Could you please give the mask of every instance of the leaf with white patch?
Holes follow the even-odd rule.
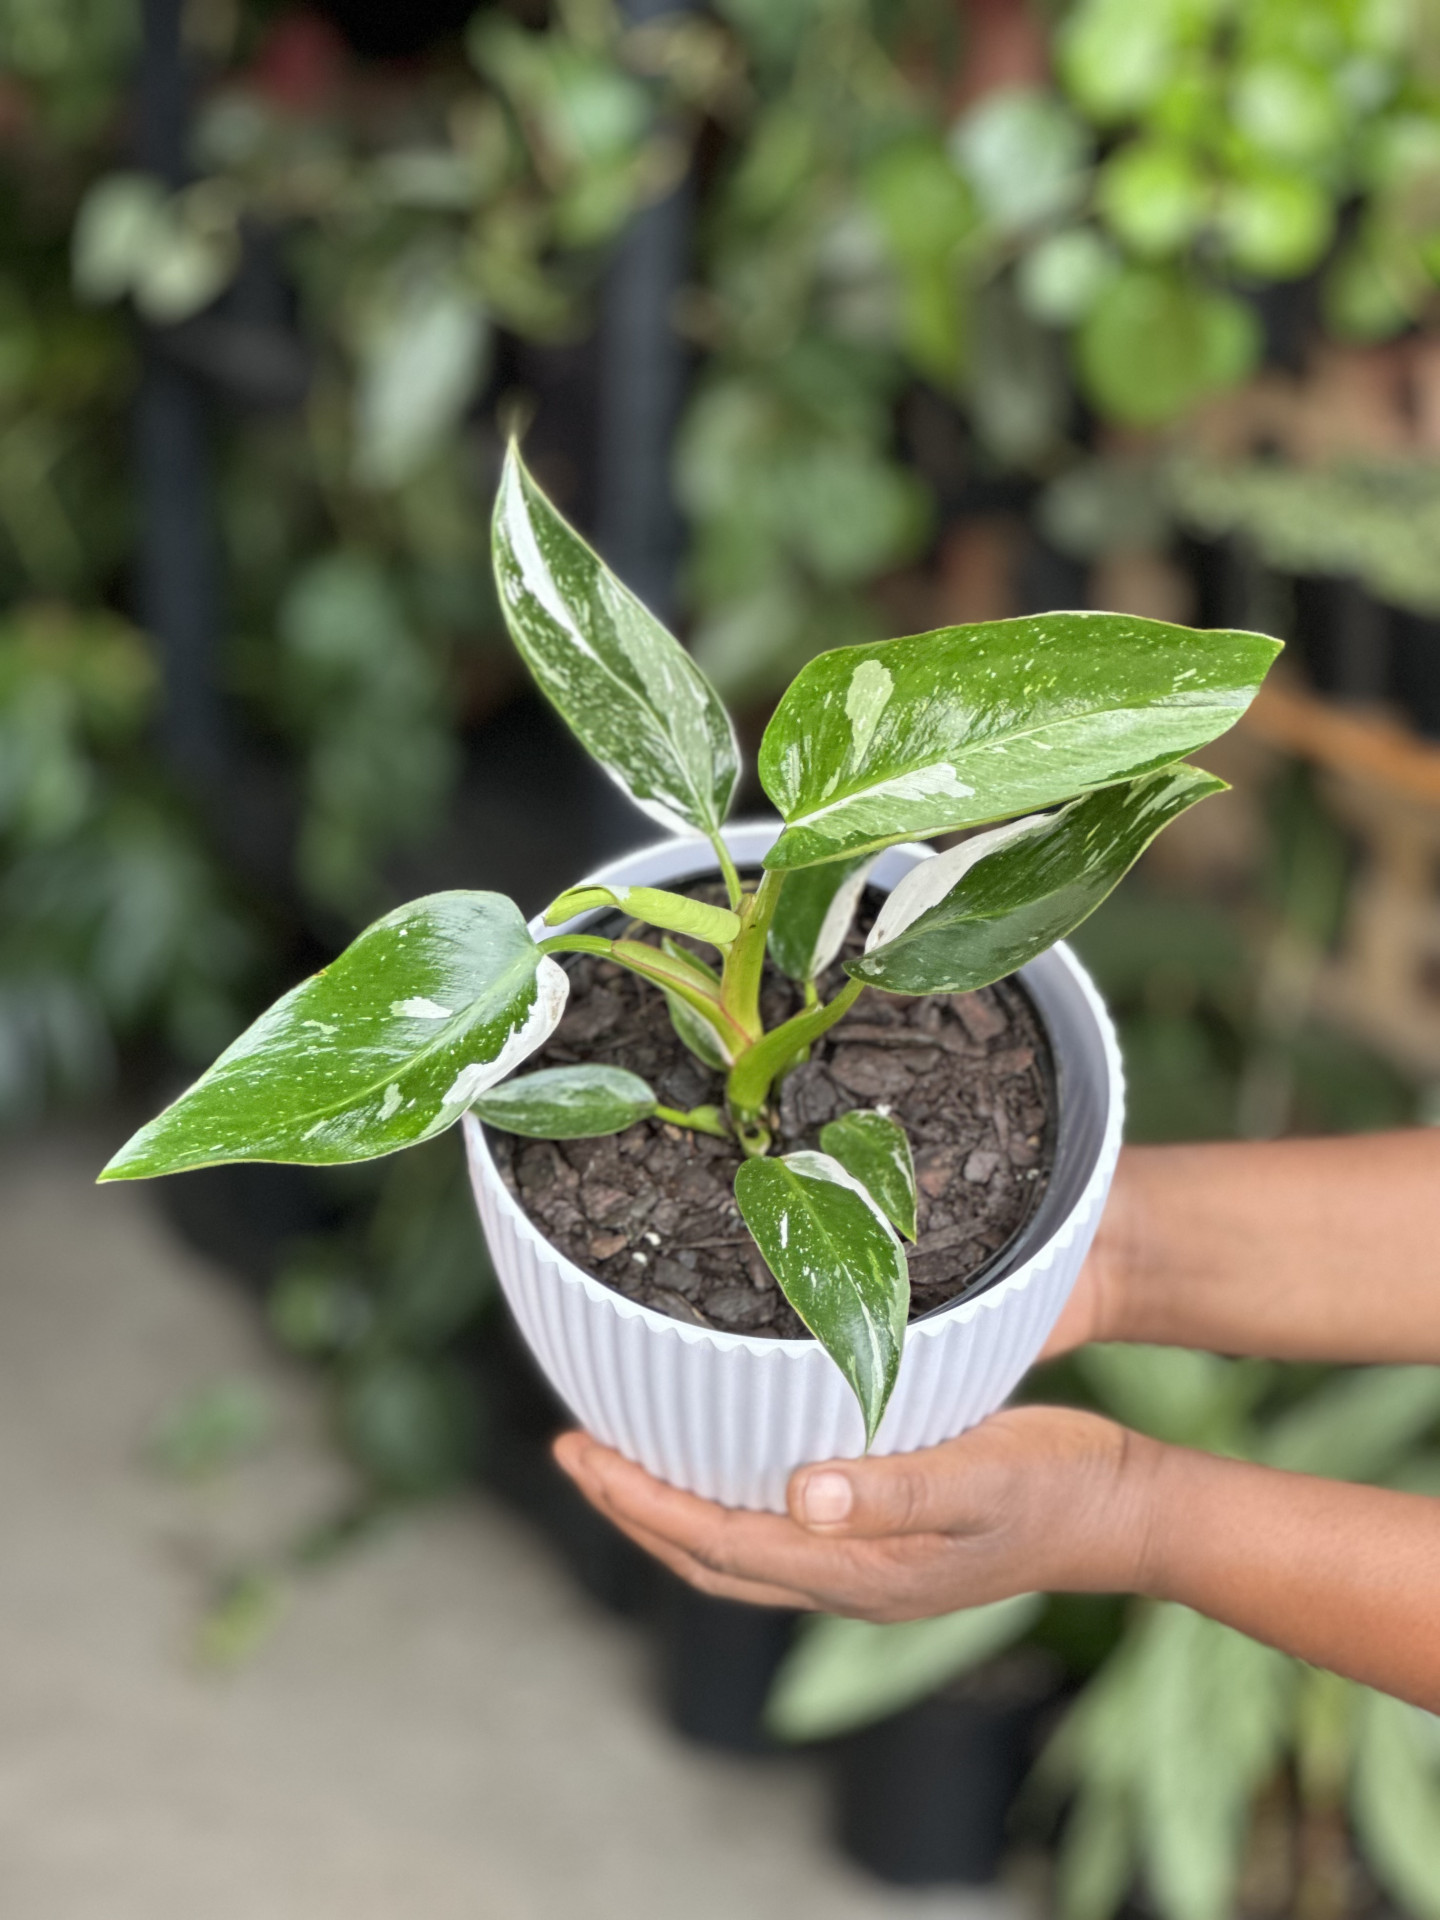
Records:
[[[852,1111],[821,1128],[820,1147],[858,1180],[900,1233],[912,1242],[916,1241],[918,1200],[915,1171],[909,1142],[903,1126],[888,1114],[874,1109]]]
[[[728,946],[740,934],[740,918],[728,908],[713,905],[664,890],[641,886],[596,886],[577,887],[559,896],[545,912],[546,925],[558,926],[584,912],[606,907],[620,908],[632,918],[660,929],[681,933],[719,947]]]
[[[845,964],[848,975],[888,991],[913,994],[971,991],[1012,973],[1069,933],[1103,901],[1154,837],[1191,805],[1226,788],[1224,781],[1184,764],[1081,797],[1053,814],[1012,822],[917,865],[892,892],[867,941],[866,954]]]
[[[494,892],[445,892],[399,907],[366,930],[331,964],[290,991],[235,1041],[191,1088],[129,1141],[100,1175],[105,1180],[147,1177],[225,1161],[250,1160],[332,1164],[377,1157],[430,1137],[447,1127],[550,1037],[568,997],[568,977],[553,960],[541,954],[514,902]]]
[[[739,772],[739,754],[731,722],[717,694],[681,646],[564,520],[530,477],[513,445],[506,460],[494,512],[493,551],[500,600],[512,638],[537,682],[583,745],[644,812],[669,830],[714,836],[727,814]]]
[[[815,979],[834,961],[844,941],[876,855],[866,854],[788,873],[779,897],[768,938],[770,956],[788,977],[802,983]]]
[[[619,1133],[653,1113],[658,1102],[652,1088],[637,1075],[613,1066],[591,1064],[541,1070],[509,1079],[478,1098],[472,1107],[482,1120],[502,1131],[542,1139],[573,1139]]]
[[[809,661],[782,698],[763,738],[759,761],[760,781],[787,824],[764,864],[775,869],[802,867],[1045,807],[1166,765],[1228,729],[1243,714],[1280,647],[1263,635],[1231,630],[1200,631],[1114,613],[1058,613],[948,629],[877,644],[836,649]]]
[[[861,1184],[828,1154],[802,1151],[784,1157],[747,1159],[737,1171],[735,1189],[740,1211],[786,1298],[836,1363],[854,1391],[864,1420],[867,1447],[873,1440],[896,1380],[909,1306],[909,1277],[903,1248],[888,1219]]]

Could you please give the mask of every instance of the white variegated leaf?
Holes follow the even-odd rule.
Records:
[[[976,862],[1047,818],[1043,815],[1028,815],[984,832],[976,833],[959,844],[918,863],[905,874],[886,899],[866,939],[864,951],[868,953],[894,939],[924,913],[939,904]]]
[[[741,1213],[786,1298],[835,1361],[855,1393],[864,1419],[867,1446],[874,1438],[898,1374],[909,1304],[909,1278],[904,1250],[890,1222],[863,1185],[830,1155],[802,1150],[780,1158],[758,1158],[745,1161],[736,1174],[735,1191]]]
[[[832,964],[843,944],[876,856],[866,855],[848,861],[840,860],[787,873],[768,936],[770,956],[786,975],[802,983],[816,978]]]
[[[568,997],[569,979],[553,959],[541,954],[514,902],[499,894],[450,892],[429,896],[393,911],[362,933],[334,962],[286,994],[230,1046],[192,1087],[126,1144],[105,1169],[101,1179],[139,1178],[237,1159],[332,1164],[377,1157],[430,1137],[445,1128],[545,1042],[560,1020]]]
[[[497,494],[493,532],[494,561],[501,604],[513,640],[541,688],[588,751],[647,815],[671,831],[714,836],[725,819],[739,775],[739,753],[731,722],[718,696],[688,654],[567,523],[532,480],[512,445]]]

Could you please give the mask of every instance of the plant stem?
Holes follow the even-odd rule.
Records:
[[[736,1061],[727,1080],[727,1099],[738,1125],[753,1120],[761,1110],[774,1080],[798,1055],[847,1013],[863,989],[863,982],[850,980],[830,1003],[795,1015],[751,1046]]]
[[[721,1003],[748,1043],[758,1043],[764,1034],[759,1011],[759,995],[769,930],[785,877],[783,872],[766,872],[756,893],[743,898],[738,909],[742,921],[741,931],[731,946],[722,971]]]
[[[627,940],[614,941],[597,935],[555,935],[538,943],[540,951],[548,955],[568,951],[601,955],[682,999],[719,1031],[733,1059],[751,1044],[752,1036],[737,1026],[713,991],[707,989],[686,959],[669,956],[642,942]]]
[[[677,1126],[727,1139],[732,1138],[732,1133],[719,1109],[712,1106],[702,1106],[684,1112],[657,1104],[653,1117]]]
[[[738,873],[722,835],[716,833],[710,837],[725,881],[731,910],[739,911],[744,896]]]
[[[615,942],[607,937],[578,934],[550,936],[538,942],[539,952],[547,955],[566,952],[587,953],[610,957]]]

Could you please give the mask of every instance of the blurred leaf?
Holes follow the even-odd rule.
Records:
[[[1129,268],[1105,288],[1083,322],[1076,338],[1077,369],[1089,398],[1108,417],[1135,426],[1156,426],[1181,415],[1206,395],[1242,380],[1258,359],[1261,343],[1258,321],[1242,302],[1174,275],[1147,268]]]
[[[203,1617],[197,1638],[197,1654],[204,1665],[224,1669],[237,1667],[253,1655],[275,1629],[283,1605],[284,1593],[280,1581],[268,1572],[248,1571],[229,1580]]]
[[[1022,257],[1017,274],[1017,291],[1023,310],[1039,323],[1054,327],[1071,327],[1084,318],[1120,265],[1114,251],[1092,227],[1076,227],[1043,237]]]
[[[1394,1472],[1408,1452],[1440,1423],[1440,1370],[1428,1367],[1382,1367],[1343,1372],[1270,1424],[1256,1453],[1267,1465],[1335,1479],[1376,1482]]]
[[[1054,457],[1073,409],[1073,394],[1059,345],[1029,314],[1011,277],[1002,277],[977,290],[972,301],[970,352],[964,385],[975,432],[986,449],[1006,466],[1039,467]]]
[[[156,1462],[166,1470],[181,1477],[195,1479],[210,1476],[258,1452],[272,1436],[272,1411],[267,1394],[254,1382],[239,1378],[219,1381],[192,1394],[166,1413],[152,1434],[151,1453]]]
[[[1270,1379],[1269,1369],[1260,1364],[1242,1365],[1186,1349],[1099,1344],[1086,1347],[1076,1357],[1076,1365],[1104,1408],[1123,1423],[1171,1444],[1233,1448],[1242,1422]]]
[[[165,218],[166,194],[162,183],[151,174],[123,172],[104,175],[91,185],[77,209],[72,236],[72,268],[76,293],[83,300],[104,303],[124,298],[136,285]]]
[[[951,135],[951,151],[987,219],[1001,232],[1017,232],[1073,210],[1083,194],[1091,149],[1090,133],[1059,99],[1038,90],[1004,89],[992,92],[957,121]]]
[[[1440,1743],[1436,1737],[1434,1717],[1409,1704],[1367,1690],[1361,1695],[1360,1725],[1351,1804],[1358,1838],[1368,1864],[1383,1886],[1420,1920],[1436,1920],[1440,1913]]]
[[[1161,259],[1181,253],[1199,230],[1206,217],[1212,195],[1209,181],[1191,154],[1179,146],[1148,142],[1131,142],[1106,160],[1100,172],[1096,193],[1097,207],[1119,239],[1133,252],[1143,258]]]
[[[355,434],[356,476],[367,485],[393,488],[406,480],[433,455],[458,425],[482,377],[489,332],[486,315],[474,296],[433,264],[400,261],[390,298],[372,317],[363,336]]]
[[[1320,161],[1332,151],[1342,137],[1343,125],[1336,96],[1325,73],[1290,62],[1273,59],[1259,61],[1239,72],[1234,83],[1233,110],[1237,126],[1258,149],[1280,161]]]
[[[1425,276],[1405,250],[1374,230],[1362,230],[1329,266],[1323,285],[1323,313],[1328,326],[1343,339],[1363,343],[1389,339],[1409,327],[1428,290]]]
[[[1072,95],[1099,124],[1108,124],[1143,109],[1154,100],[1170,73],[1177,48],[1176,9],[1160,4],[1137,6],[1130,0],[1086,0],[1069,11],[1061,26],[1057,43],[1062,74]]]
[[[288,1264],[279,1276],[268,1300],[268,1319],[277,1338],[293,1352],[313,1356],[334,1356],[356,1347],[371,1329],[375,1311],[367,1294],[349,1274],[302,1257]]]
[[[1040,1595],[1022,1595],[995,1604],[899,1625],[881,1625],[822,1615],[804,1626],[777,1675],[766,1708],[766,1725],[776,1738],[790,1743],[826,1739],[903,1710],[1020,1639],[1035,1621],[1043,1604]]]
[[[339,1410],[341,1430],[356,1459],[380,1486],[396,1496],[413,1497],[434,1493],[455,1481],[471,1465],[475,1440],[474,1409],[468,1384],[454,1367],[428,1363],[404,1354],[381,1354],[358,1365],[342,1382]]]
[[[1241,271],[1280,281],[1307,273],[1321,260],[1334,234],[1335,216],[1331,198],[1319,184],[1301,174],[1254,174],[1227,183],[1220,198],[1218,226],[1231,258]]]

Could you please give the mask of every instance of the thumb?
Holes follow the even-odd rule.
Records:
[[[809,1532],[857,1537],[981,1530],[1004,1506],[1003,1482],[1009,1477],[992,1434],[983,1426],[942,1446],[880,1458],[836,1460],[798,1469],[789,1482],[788,1504],[791,1517]]]

